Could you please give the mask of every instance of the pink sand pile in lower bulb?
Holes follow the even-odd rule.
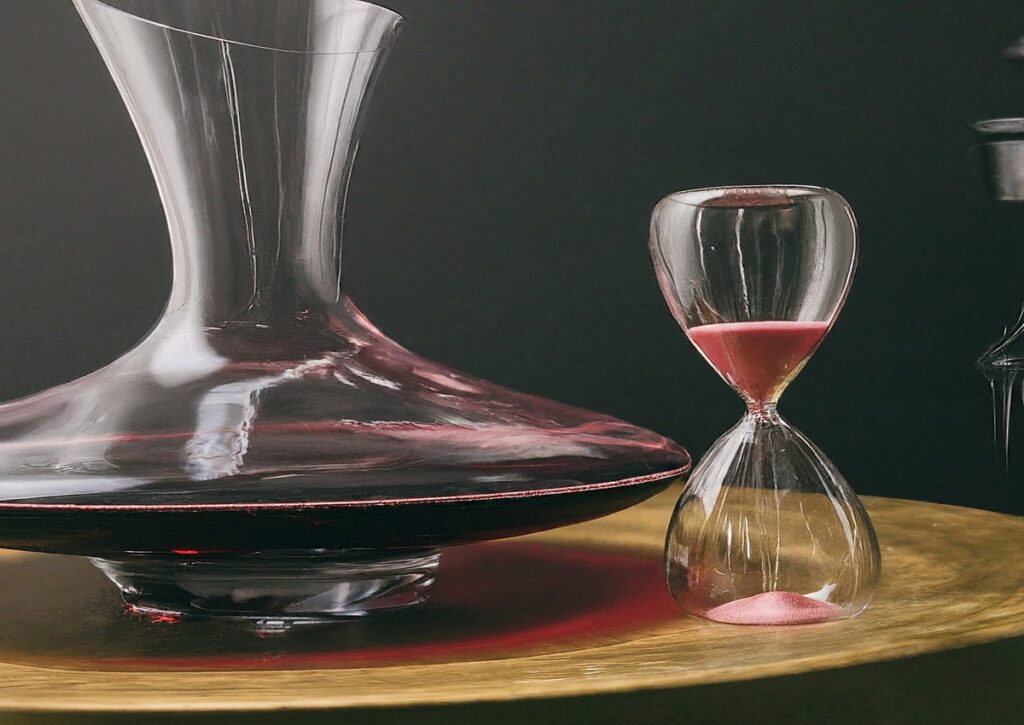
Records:
[[[717,606],[706,612],[704,616],[709,620],[722,623],[745,625],[791,625],[816,623],[828,621],[842,617],[843,613],[840,607],[832,603],[819,601],[793,592],[767,592]]]

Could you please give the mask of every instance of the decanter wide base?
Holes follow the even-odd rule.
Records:
[[[127,611],[153,621],[171,622],[199,618],[241,622],[266,633],[283,632],[297,625],[318,624],[364,616],[372,612],[403,608],[425,601],[434,582],[441,554],[437,550],[397,552],[315,550],[280,552],[240,557],[194,557],[187,552],[174,556],[136,556],[117,560],[91,559],[120,589]]]

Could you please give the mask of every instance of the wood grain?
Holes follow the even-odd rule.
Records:
[[[40,665],[0,651],[0,711],[144,712],[269,711],[296,708],[385,707],[554,697],[690,686],[833,668],[959,647],[1024,634],[1024,519],[967,509],[888,499],[865,499],[883,545],[883,584],[874,605],[856,621],[796,627],[752,628],[714,624],[673,615],[651,620],[620,636],[592,640],[582,635],[519,656],[474,654],[444,662],[293,669],[228,670],[134,669],[128,666],[91,670],[87,662]],[[678,490],[673,489],[640,506],[599,521],[528,537],[529,545],[571,550],[626,552],[648,562],[660,558],[664,530]],[[32,567],[52,556],[0,553],[0,575],[12,567]],[[108,630],[137,625],[111,621]],[[81,607],[95,606],[84,594]]]

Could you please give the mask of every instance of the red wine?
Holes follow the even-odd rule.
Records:
[[[259,504],[176,506],[110,506],[38,505],[10,503],[0,504],[0,540],[6,548],[104,557],[133,552],[194,556],[233,555],[252,552],[323,549],[418,549],[519,535],[596,518],[638,503],[666,487],[673,480],[660,475],[616,484],[581,485],[554,491],[514,493],[497,497],[457,497],[398,502],[346,502],[342,504]]]

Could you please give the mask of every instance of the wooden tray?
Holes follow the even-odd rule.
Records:
[[[866,499],[882,545],[885,577],[873,607],[856,621],[796,627],[752,628],[707,623],[681,616],[663,588],[660,559],[663,534],[678,488],[635,508],[599,521],[525,538],[452,550],[446,557],[433,603],[414,610],[265,639],[221,625],[137,622],[120,613],[114,588],[83,559],[0,552],[0,712],[224,712],[414,706],[556,697],[683,687],[848,666],[981,643],[1024,633],[1024,519],[967,509],[888,499]]]

